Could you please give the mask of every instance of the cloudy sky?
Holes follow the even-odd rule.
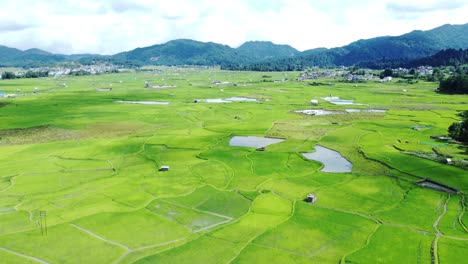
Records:
[[[416,29],[426,30],[446,24],[468,24],[468,1],[464,0],[287,0],[108,0],[104,1],[88,0],[15,0],[2,2],[0,10],[0,44],[21,49],[38,48],[51,52],[64,54],[81,53],[115,54],[119,52],[166,42],[173,39],[188,38],[206,42],[210,41],[236,47],[248,40],[265,40],[280,44],[288,44],[299,50],[303,50],[320,47],[335,47],[344,45],[356,40],[386,35],[400,35]]]

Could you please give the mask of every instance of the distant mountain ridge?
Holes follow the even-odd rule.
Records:
[[[170,41],[166,43],[140,48],[106,57],[97,57],[92,60],[97,61],[102,60],[118,64],[139,65],[227,65],[246,64],[269,59],[292,57],[301,52],[287,45],[278,45],[271,42],[263,41],[253,41],[247,42],[237,48],[232,48],[228,46],[211,42],[203,42],[187,39],[180,39]]]
[[[264,62],[256,63],[249,65],[241,65],[236,69],[257,70],[283,70],[300,69],[306,66],[345,66],[358,65],[366,67],[378,68],[389,67],[393,65],[400,65],[415,60],[430,56],[444,49],[464,49],[468,48],[468,24],[462,25],[445,25],[431,30],[425,31],[416,30],[400,36],[390,36],[378,37],[365,40],[359,40],[342,47],[329,49],[317,49],[305,51],[294,58],[285,58]]]
[[[430,56],[442,50],[449,49],[468,49],[468,24],[463,25],[445,25],[426,31],[416,30],[400,36],[387,36],[355,41],[342,47],[329,49],[319,48],[300,52],[288,45],[280,45],[265,41],[249,41],[236,48],[211,42],[203,42],[187,39],[172,40],[166,43],[144,47],[108,56],[84,54],[76,55],[66,55],[54,54],[37,49],[31,49],[24,51],[0,45],[0,66],[28,67],[46,65],[67,61],[77,61],[83,64],[93,64],[97,62],[108,62],[121,65],[133,66],[152,65],[221,65],[224,69],[269,71],[274,70],[297,70],[311,66],[343,66],[357,65],[368,67],[379,68],[397,65]]]
[[[85,54],[63,55],[59,54],[55,54],[45,51],[38,49],[30,49],[23,51],[17,49],[4,46],[0,45],[0,67],[38,67],[43,66],[52,65],[59,62],[72,61],[76,61],[83,58],[87,58],[91,56],[95,56],[97,55]]]

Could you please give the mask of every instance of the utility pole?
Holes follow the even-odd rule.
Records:
[[[47,236],[47,212],[45,211],[39,211],[39,218],[41,231],[41,235],[44,236],[44,235]]]

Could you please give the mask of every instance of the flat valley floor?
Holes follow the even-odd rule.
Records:
[[[345,83],[339,77],[317,80],[316,85],[295,81],[300,72],[276,73],[232,72],[213,69],[167,68],[151,71],[77,77],[5,80],[0,81],[0,90],[17,97],[0,99],[0,258],[2,263],[467,263],[468,241],[468,218],[465,195],[468,190],[468,171],[455,165],[466,164],[467,152],[463,146],[430,139],[431,135],[445,135],[450,124],[459,120],[456,114],[467,109],[468,96],[436,94],[437,84],[421,81],[412,85],[394,78],[392,82]],[[303,157],[302,153],[315,152],[315,146],[322,146],[338,152],[353,165],[351,172],[337,173],[322,172],[323,164]],[[233,136],[252,136],[284,139],[263,149],[228,145]],[[459,192],[447,193],[420,187],[415,183],[425,178],[454,188]],[[333,96],[352,101],[352,105],[338,105],[322,99]],[[454,165],[448,165],[436,160],[446,156],[452,157]],[[167,87],[163,89],[145,88],[145,81]],[[318,198],[314,203],[303,202],[309,193]],[[324,115],[306,114],[303,110],[320,110]],[[162,166],[168,166],[168,171],[159,171]]]

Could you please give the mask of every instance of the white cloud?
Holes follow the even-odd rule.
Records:
[[[301,0],[240,0],[236,1],[218,0],[113,0],[105,1],[83,0],[51,0],[47,1],[17,0],[4,3],[0,12],[0,44],[22,49],[39,48],[52,52],[67,53],[92,53],[111,54],[140,47],[163,43],[173,39],[184,38],[221,43],[236,47],[248,40],[268,40],[280,44],[288,44],[301,50],[319,47],[330,47],[341,46],[359,39],[387,35],[398,35],[417,29],[427,30],[447,23],[456,24],[467,23],[468,4],[463,1],[423,0],[414,0],[410,2],[406,0],[381,1],[361,0],[348,1],[342,0],[315,1]]]

